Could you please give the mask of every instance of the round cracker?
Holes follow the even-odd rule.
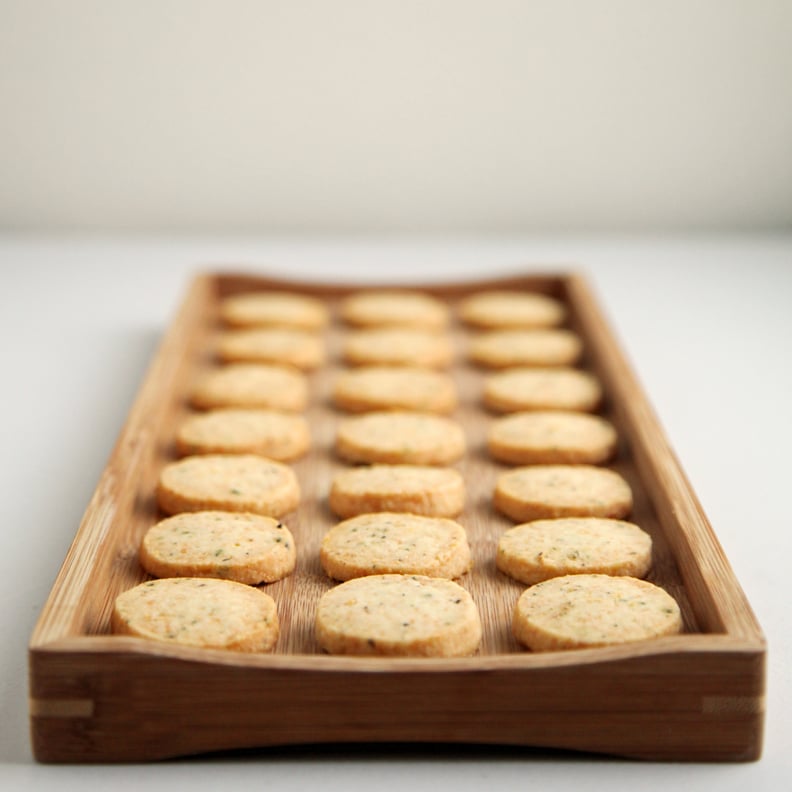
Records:
[[[474,294],[462,300],[458,309],[459,316],[465,323],[482,328],[535,328],[552,327],[562,323],[566,315],[566,309],[560,301],[544,294],[521,291],[503,291],[495,290]]]
[[[279,628],[276,606],[272,597],[257,589],[234,581],[202,578],[167,578],[145,582],[118,595],[110,620],[114,633],[205,648],[255,652],[270,650],[278,640]]]
[[[161,509],[169,514],[191,511],[219,510],[262,514],[266,516],[279,517],[297,507],[300,495],[298,483],[294,472],[284,464],[255,455],[205,455],[191,456],[165,466],[161,472],[157,488],[157,500]]]
[[[310,446],[311,438],[308,424],[304,417],[289,413],[267,410],[237,409],[230,408],[191,415],[180,425],[176,438],[177,449],[180,455],[208,454],[255,454],[279,461],[289,461],[304,455]]]
[[[325,347],[323,338],[315,333],[297,329],[276,327],[277,328],[258,328],[222,333],[217,343],[217,354],[222,361],[231,363],[238,362],[252,362],[290,365],[303,370],[315,369],[325,361]]]
[[[213,409],[229,407],[258,408],[298,412],[306,409],[308,401],[308,389],[306,377],[296,369],[274,365],[241,363],[223,366],[211,370],[197,383],[190,397],[192,405],[199,409]]]
[[[386,411],[368,413],[343,420],[338,426],[335,444],[336,451],[341,458],[351,462],[426,465],[445,465],[457,460],[465,453],[465,435],[459,424],[445,417],[422,413]]]
[[[453,357],[453,350],[450,338],[447,334],[412,328],[378,328],[348,333],[343,343],[342,356],[347,363],[354,366],[402,366],[432,368],[445,368],[451,365]]]
[[[334,382],[333,397],[336,406],[348,412],[365,412],[381,410],[404,410],[444,414],[454,410],[458,402],[457,390],[453,379],[447,374],[422,368],[369,366],[345,371]]]
[[[351,295],[342,302],[340,312],[342,319],[351,325],[368,327],[387,326],[418,327],[440,329],[448,325],[450,313],[445,303],[431,295],[421,292],[402,290],[388,290],[386,291],[366,291]]]
[[[651,566],[652,554],[652,541],[649,535],[635,524],[624,521],[600,518],[559,518],[547,520],[539,520],[515,526],[503,534],[499,540],[496,558],[497,568],[516,580],[531,585],[550,578],[574,574],[592,573],[644,578]]]
[[[225,298],[220,304],[220,314],[223,321],[230,326],[241,327],[272,326],[294,327],[312,330],[322,329],[329,322],[329,311],[321,300],[310,296],[297,293],[276,291],[246,293]]]
[[[469,593],[453,581],[423,576],[403,575],[382,575],[357,578],[340,584],[323,595],[318,605],[315,622],[317,641],[324,651],[333,654],[435,657],[469,656],[477,650],[482,634],[480,618],[476,606]]]
[[[493,331],[476,335],[471,339],[468,350],[469,359],[477,364],[491,368],[505,368],[523,366],[551,367],[560,366],[566,367],[575,364],[582,354],[582,343],[578,335],[567,329],[538,329],[536,330],[515,330]]]
[[[587,414],[561,411],[536,411],[511,414],[493,421],[488,432],[487,444],[490,455],[497,460],[513,464],[599,464],[608,461],[615,454],[618,438],[615,428],[603,418]]]
[[[372,465],[340,471],[333,479],[329,494],[329,505],[333,512],[343,518],[374,512],[400,512],[439,517],[455,517],[463,510],[465,497],[465,485],[461,475],[455,470],[448,468],[408,465]]]
[[[471,554],[464,527],[449,519],[399,513],[376,513],[361,515],[339,523],[329,530],[322,541],[320,556],[322,567],[330,577],[342,581],[364,576],[389,573],[410,574],[456,579],[471,568]]]
[[[588,516],[619,519],[628,515],[632,507],[632,493],[628,484],[619,474],[612,470],[588,465],[537,465],[517,468],[503,473],[498,477],[492,500],[497,509],[518,522],[525,522],[545,518]]]
[[[141,565],[153,577],[204,577],[228,579],[247,584],[269,583],[283,578],[294,570],[296,558],[295,540],[286,526],[274,518],[248,513],[232,513],[220,511],[204,511],[179,514],[161,521],[149,529],[142,540],[139,554]]]
[[[605,575],[571,575],[547,580],[527,589],[519,599],[514,611],[512,626],[514,636],[522,644],[535,651],[586,648],[644,640],[679,633],[683,626],[678,604],[666,591],[646,581],[630,577],[616,577]]]
[[[485,406],[495,411],[507,413],[534,410],[563,410],[592,412],[599,407],[602,397],[602,389],[597,379],[588,372],[569,368],[544,369],[540,368],[513,368],[488,375],[485,379],[482,397]]]

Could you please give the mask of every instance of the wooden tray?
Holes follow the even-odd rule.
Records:
[[[682,635],[616,647],[535,654],[520,649],[510,634],[511,611],[523,587],[495,570],[494,557],[498,536],[513,523],[492,510],[490,494],[500,466],[488,459],[483,442],[490,417],[480,407],[482,373],[464,362],[465,328],[452,325],[459,360],[452,370],[462,398],[455,417],[465,425],[470,449],[458,466],[468,484],[468,504],[460,520],[468,532],[476,566],[462,581],[478,603],[485,629],[478,655],[454,660],[330,657],[318,651],[312,633],[317,598],[331,585],[318,564],[318,546],[325,531],[336,521],[325,503],[331,475],[342,466],[332,455],[333,430],[340,416],[329,401],[331,384],[340,367],[337,351],[344,328],[335,320],[327,332],[331,361],[311,376],[312,402],[307,414],[315,438],[312,452],[294,465],[304,494],[299,510],[285,518],[298,544],[298,567],[291,577],[265,588],[277,601],[283,631],[274,654],[255,655],[195,649],[109,634],[109,616],[115,596],[146,578],[137,561],[137,547],[146,529],[159,518],[153,494],[160,469],[174,458],[174,431],[189,412],[186,399],[194,379],[215,363],[209,350],[219,328],[218,303],[222,296],[256,289],[285,288],[322,296],[332,308],[352,287],[309,285],[251,276],[211,274],[197,277],[156,355],[34,631],[29,650],[31,736],[35,758],[47,762],[94,762],[148,760],[220,750],[298,744],[372,742],[472,743],[561,748],[665,760],[753,760],[760,756],[764,713],[765,642],[759,625],[627,362],[620,351],[583,278],[572,273],[420,288],[450,300],[483,288],[525,288],[552,294],[568,303],[570,327],[582,335],[586,351],[581,365],[599,376],[607,396],[603,412],[617,427],[622,442],[613,468],[625,475],[636,495],[632,518],[654,537],[654,566],[650,579],[667,589],[681,604],[686,628]]]

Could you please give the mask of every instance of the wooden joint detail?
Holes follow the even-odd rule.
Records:
[[[94,713],[94,701],[90,699],[51,699],[31,698],[29,702],[30,713],[32,717],[57,718],[85,718],[92,717]]]
[[[702,699],[702,713],[712,715],[758,715],[765,712],[765,698],[761,696],[709,696]]]

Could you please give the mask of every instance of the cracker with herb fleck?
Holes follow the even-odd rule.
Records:
[[[568,329],[511,330],[497,330],[478,334],[471,339],[468,349],[468,356],[471,361],[485,367],[498,369],[525,366],[550,367],[567,367],[577,363],[582,353],[582,343],[578,335]]]
[[[500,511],[518,522],[524,522],[545,518],[588,516],[620,519],[628,515],[632,508],[632,492],[627,482],[616,471],[589,465],[535,465],[517,468],[503,473],[498,477],[493,496],[494,505]]]
[[[341,318],[348,323],[357,326],[394,326],[442,329],[448,324],[450,313],[446,304],[434,296],[422,292],[403,290],[369,290],[351,295],[343,300],[340,311]]]
[[[167,578],[145,582],[119,595],[116,599],[111,618],[111,627],[114,633],[203,648],[232,650],[247,652],[261,652],[270,650],[276,642],[279,634],[279,624],[275,601],[261,590],[234,581],[203,578]]]
[[[204,455],[188,457],[165,466],[161,472],[157,488],[157,500],[161,509],[169,514],[210,510],[249,512],[275,517],[279,517],[297,507],[300,495],[298,483],[294,472],[284,464],[255,455]]]
[[[290,461],[305,454],[311,444],[309,425],[303,416],[271,410],[237,409],[229,408],[195,414],[187,418],[179,427],[176,438],[177,449],[180,455],[205,454],[256,454],[280,461]]]
[[[453,380],[448,374],[423,368],[368,366],[345,371],[334,382],[333,397],[336,406],[348,412],[365,412],[381,410],[405,410],[444,414],[454,410],[458,401],[457,389]]]
[[[139,556],[142,567],[154,577],[204,577],[228,579],[247,584],[269,583],[284,578],[294,570],[296,558],[295,540],[286,526],[274,518],[248,513],[233,513],[221,511],[204,511],[183,513],[164,519],[149,529],[142,540]]]
[[[458,309],[459,316],[465,322],[476,327],[487,328],[534,328],[558,326],[564,319],[566,314],[565,306],[558,300],[547,295],[524,291],[509,291],[495,290],[474,294],[462,300]]]
[[[199,409],[211,409],[231,407],[259,408],[298,412],[306,408],[308,401],[308,388],[306,376],[296,369],[283,366],[247,363],[237,363],[214,368],[198,381],[191,394],[190,399],[193,406]]]
[[[679,605],[665,590],[646,581],[630,577],[616,577],[594,574],[558,577],[533,585],[521,595],[514,610],[512,628],[515,638],[532,651],[544,651],[595,647],[649,639],[678,633],[683,629]]]
[[[222,361],[230,363],[241,362],[284,364],[305,370],[315,369],[325,361],[325,346],[323,338],[318,334],[298,329],[277,327],[240,330],[222,333],[217,343],[217,354]]]
[[[408,465],[373,465],[340,471],[332,480],[329,496],[329,505],[333,512],[343,518],[374,512],[400,512],[441,517],[455,517],[463,510],[465,498],[465,485],[462,476],[455,470],[448,468]]]
[[[338,585],[324,594],[318,605],[315,622],[317,641],[323,650],[332,654],[398,656],[443,657],[469,656],[478,649],[482,633],[480,619],[476,605],[468,592],[453,581],[422,576],[400,575],[382,575],[357,578]]]
[[[220,305],[220,314],[223,321],[230,326],[243,327],[277,326],[301,328],[311,330],[319,330],[329,322],[329,311],[322,300],[303,294],[279,291],[268,292],[253,292],[231,296],[223,299]]]
[[[618,438],[614,427],[605,419],[590,414],[559,411],[531,411],[511,414],[497,419],[491,423],[487,438],[488,451],[494,459],[511,464],[600,464],[608,461],[615,453]]]
[[[597,379],[589,372],[568,368],[523,368],[517,367],[490,374],[485,378],[482,396],[484,405],[494,411],[506,413],[533,410],[566,410],[590,412],[596,410],[602,400],[602,389]]]
[[[345,419],[338,426],[335,443],[336,451],[341,458],[351,462],[428,465],[444,465],[458,460],[465,453],[465,434],[459,424],[447,418],[435,415],[412,412],[383,411],[370,413]]]
[[[452,579],[461,576],[471,568],[471,553],[464,528],[453,520],[400,513],[375,513],[361,515],[339,523],[329,530],[322,541],[320,556],[322,567],[330,577],[342,581],[357,577],[389,573],[412,574]]]
[[[550,578],[572,574],[589,573],[643,577],[649,572],[652,560],[652,541],[650,535],[633,523],[605,518],[584,517],[539,520],[515,526],[503,534],[498,543],[496,562],[498,569],[516,580],[531,585]]]
[[[342,347],[343,358],[349,365],[407,366],[439,369],[449,367],[453,358],[453,348],[448,334],[415,328],[386,327],[354,331],[347,334]]]

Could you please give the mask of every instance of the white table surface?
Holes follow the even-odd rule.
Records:
[[[3,548],[0,558],[0,598],[3,632],[0,648],[0,789],[108,789],[214,789],[219,787],[297,789],[481,789],[481,785],[559,790],[666,790],[682,783],[685,790],[782,790],[792,785],[792,652],[789,635],[792,461],[792,237],[460,239],[388,240],[29,238],[0,236],[0,342],[3,377],[1,459]],[[435,751],[288,751],[233,758],[187,760],[145,765],[47,766],[33,762],[27,736],[26,643],[156,346],[196,270],[228,267],[312,279],[365,281],[474,278],[529,270],[573,267],[587,273],[715,529],[769,640],[768,704],[764,758],[749,764],[661,764],[539,752],[449,750]]]

